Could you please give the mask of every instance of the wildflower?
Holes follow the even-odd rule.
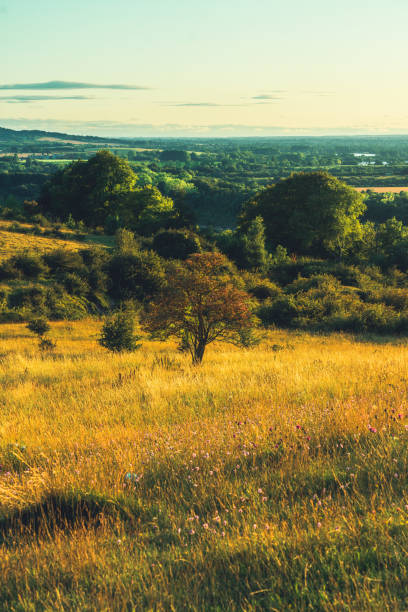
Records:
[[[253,524],[253,529],[256,530],[257,528],[257,524]]]
[[[258,492],[259,494],[263,494],[263,492],[262,488],[258,488]]]
[[[317,523],[317,527],[320,529],[322,527],[322,523],[320,521]]]
[[[369,424],[368,428],[371,433],[377,433],[377,429],[375,428],[370,425]]]
[[[193,529],[191,529],[189,533],[191,534],[189,535],[194,535],[195,534],[195,530]]]
[[[208,523],[204,523],[203,526],[204,529],[208,529],[209,527]]]

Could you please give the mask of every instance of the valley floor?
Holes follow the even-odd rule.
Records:
[[[255,349],[241,350],[223,344],[209,348],[201,367],[192,367],[188,357],[178,352],[174,344],[145,341],[136,353],[112,356],[96,343],[100,325],[97,321],[52,324],[52,337],[57,343],[55,353],[42,355],[24,325],[0,326],[0,609],[17,611],[102,610],[408,610],[408,347],[406,339],[373,341],[342,336],[309,335],[297,332],[273,332]]]

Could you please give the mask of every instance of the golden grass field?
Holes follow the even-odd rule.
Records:
[[[378,343],[345,337],[274,331],[256,348],[243,350],[223,344],[211,346],[198,368],[171,343],[145,342],[134,354],[110,355],[96,343],[101,323],[91,320],[77,323],[53,323],[51,337],[58,343],[54,354],[41,354],[24,324],[0,326],[1,419],[0,424],[0,609],[18,611],[107,610],[408,610],[408,492],[407,488],[408,440],[408,364],[406,340]]]
[[[50,238],[28,234],[22,234],[18,232],[13,232],[6,229],[12,225],[8,222],[0,222],[0,260],[5,259],[25,250],[30,250],[35,251],[41,254],[60,248],[65,248],[71,250],[78,250],[82,248],[86,248],[85,244],[78,241],[58,239],[51,237]]]
[[[53,237],[48,237],[27,233],[9,231],[13,223],[9,221],[0,220],[0,261],[6,259],[24,251],[33,251],[41,255],[54,250],[62,248],[75,251],[85,249],[93,246],[110,247],[114,245],[114,238],[108,236],[88,235],[85,241],[76,240],[74,232],[72,232],[72,239],[61,239]],[[34,227],[30,224],[22,223],[18,224],[23,228],[30,229]],[[67,231],[68,235],[71,232]]]

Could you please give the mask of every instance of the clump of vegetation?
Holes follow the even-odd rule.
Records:
[[[56,347],[56,343],[45,335],[50,332],[51,328],[47,320],[43,317],[38,317],[30,320],[28,324],[27,323],[27,328],[38,337],[38,345],[40,350],[44,352],[53,351]]]
[[[106,319],[103,325],[99,342],[104,348],[116,353],[136,351],[141,345],[139,344],[140,336],[135,333],[135,315],[130,311],[119,311]]]
[[[33,318],[27,325],[27,328],[33,333],[39,337],[42,338],[45,334],[49,332],[51,328],[47,320],[43,317]]]

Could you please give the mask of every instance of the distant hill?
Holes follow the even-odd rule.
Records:
[[[69,140],[70,141],[78,141],[78,143],[88,142],[97,143],[123,143],[122,139],[95,137],[97,136],[84,136],[72,135],[64,133],[43,131],[41,130],[16,130],[0,127],[0,143],[21,142],[36,142],[42,139],[48,139],[50,138],[63,141]]]

